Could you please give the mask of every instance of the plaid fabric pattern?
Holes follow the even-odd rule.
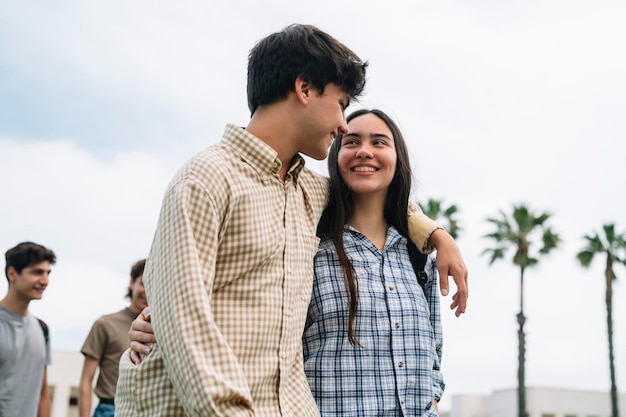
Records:
[[[157,228],[144,274],[144,279],[158,345],[138,366],[133,365],[126,352],[120,362],[120,376],[116,397],[116,416],[123,416],[314,416],[319,415],[304,374],[301,338],[312,288],[314,255],[317,248],[316,226],[327,198],[327,180],[304,167],[304,159],[296,157],[283,183],[277,175],[281,163],[273,149],[240,127],[227,125],[222,141],[197,155],[181,168],[166,191]]]
[[[276,176],[281,163],[273,149],[240,127],[227,125],[222,141],[197,155],[178,171],[166,191],[157,228],[144,274],[144,280],[158,344],[139,366],[131,363],[128,351],[122,355],[115,402],[117,417],[198,416],[315,416],[319,414],[307,383],[303,367],[302,336],[313,280],[313,260],[317,246],[316,227],[327,197],[327,180],[304,167],[304,160],[296,156],[284,183]],[[425,248],[428,237],[437,226],[418,209],[409,219],[413,238],[418,246]]]
[[[382,416],[437,416],[432,403],[443,394],[444,384],[440,369],[442,350],[442,335],[436,265],[433,256],[429,256],[425,269],[429,278],[425,295],[417,280],[408,256],[407,241],[395,228],[390,227],[382,254],[368,238],[350,226],[345,226],[343,238],[346,251],[357,276],[359,288],[359,305],[355,324],[356,336],[363,348],[350,345],[347,335],[349,297],[344,282],[344,275],[333,243],[328,240],[321,242],[315,260],[315,281],[303,338],[305,371],[322,417],[341,416],[377,417]]]

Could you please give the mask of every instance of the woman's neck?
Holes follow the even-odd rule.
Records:
[[[366,196],[359,198],[359,196],[353,196],[353,213],[346,223],[362,233],[382,252],[386,241],[387,232],[388,228],[388,224],[384,216],[384,208],[385,200]]]

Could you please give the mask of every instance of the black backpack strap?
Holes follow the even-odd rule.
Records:
[[[37,320],[38,320],[43,332],[46,345],[47,347],[49,343],[49,330],[47,324],[42,320],[38,318]]]
[[[425,287],[428,281],[428,276],[425,271],[425,267],[428,255],[420,253],[416,246],[412,241],[408,240],[408,245],[407,243],[409,257],[417,278],[418,282],[426,295],[426,291]]]

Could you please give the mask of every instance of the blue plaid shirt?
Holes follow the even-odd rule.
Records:
[[[441,398],[445,386],[440,369],[442,350],[442,335],[436,265],[433,257],[429,256],[425,269],[429,278],[426,288],[426,297],[418,282],[409,258],[406,239],[393,227],[389,228],[382,254],[367,237],[350,226],[345,226],[343,238],[345,249],[355,271],[359,285],[359,302],[355,325],[357,339],[363,347],[355,347],[349,341],[347,335],[349,295],[344,282],[344,276],[333,242],[327,239],[320,243],[315,259],[315,279],[303,339],[305,370],[312,391],[322,416],[362,417],[401,416],[409,417],[436,416],[432,400]]]

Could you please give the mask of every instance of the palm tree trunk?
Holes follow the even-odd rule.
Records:
[[[606,287],[605,301],[607,313],[607,332],[608,338],[609,358],[611,389],[611,395],[612,417],[619,417],[618,406],[618,401],[615,370],[614,363],[613,329],[612,310],[612,284],[615,277],[612,266],[614,257],[610,249],[607,253],[606,267],[605,271]]]
[[[517,316],[517,320],[519,325],[518,336],[518,345],[519,349],[518,354],[518,417],[527,417],[526,406],[525,374],[525,336],[524,329],[525,319],[523,306],[524,282],[524,266],[521,267],[520,286],[520,311]]]
[[[606,297],[607,321],[609,356],[611,388],[611,395],[612,417],[619,417],[618,406],[618,400],[616,382],[616,377],[614,363],[613,334],[612,307],[612,292],[610,286],[606,291]]]

